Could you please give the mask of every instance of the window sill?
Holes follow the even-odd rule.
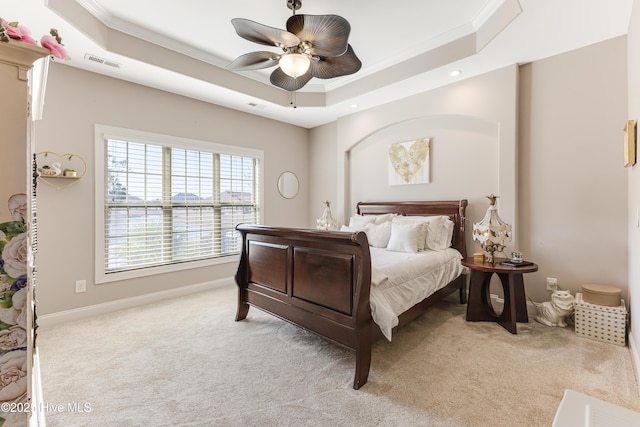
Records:
[[[232,263],[237,264],[240,258],[240,254],[201,260],[154,267],[143,268],[134,270],[111,273],[106,273],[103,271],[96,271],[95,284],[104,284],[139,278],[148,277],[161,274],[173,273],[200,268],[213,267],[219,265],[228,264]]]

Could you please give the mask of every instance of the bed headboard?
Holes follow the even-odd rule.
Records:
[[[420,216],[435,215],[447,215],[455,224],[452,242],[452,246],[460,252],[466,258],[465,224],[465,211],[468,203],[466,199],[452,201],[423,201],[389,202],[357,202],[357,214],[362,215],[376,215],[390,213],[406,216],[416,215]]]

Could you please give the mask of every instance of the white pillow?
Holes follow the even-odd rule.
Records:
[[[353,232],[360,231],[349,227],[345,225],[342,225],[340,229],[340,231],[345,232]]]
[[[348,227],[354,229],[359,230],[363,230],[364,228],[367,224],[375,222],[375,216],[371,215],[367,216],[357,215],[351,217],[349,223]]]
[[[445,216],[439,217],[439,219],[429,223],[429,228],[425,248],[438,251],[446,249],[451,246],[451,242],[453,235],[455,223]]]
[[[436,251],[444,249],[450,246],[451,239],[447,240],[447,237],[449,233],[449,227],[446,221],[453,223],[447,216],[437,215],[432,216],[398,216],[392,220],[396,222],[413,223],[423,224],[423,228],[421,231],[423,241],[419,241],[419,250],[423,250],[427,249]]]
[[[380,224],[376,224],[372,223],[366,225],[364,229],[370,246],[378,248],[386,248],[390,238],[391,234],[391,229],[392,223],[389,221]]]
[[[421,236],[422,223],[411,223],[391,222],[391,235],[386,249],[389,251],[414,253],[418,252],[418,242]]]
[[[419,224],[421,227],[419,231],[420,234],[418,242],[418,250],[421,251],[425,249],[425,244],[427,237],[428,225],[426,217],[412,216],[397,216],[392,219],[392,223],[407,224]]]
[[[437,251],[446,248],[446,240],[448,233],[448,229],[446,225],[445,221],[448,217],[440,216],[436,216],[431,219],[428,223],[428,229],[425,246],[425,249],[435,250]]]
[[[447,235],[446,239],[443,243],[443,247],[440,248],[442,249],[446,249],[452,246],[452,240],[454,232],[455,224],[455,223],[448,218],[446,218],[444,222],[445,222],[445,226],[447,227]]]
[[[389,214],[375,215],[374,214],[376,224],[381,224],[385,222],[391,221],[398,214],[391,213],[387,213]]]

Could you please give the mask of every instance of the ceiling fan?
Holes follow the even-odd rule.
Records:
[[[286,22],[286,31],[241,18],[236,18],[231,21],[238,35],[247,40],[264,45],[282,48],[282,53],[263,51],[247,53],[238,57],[225,68],[235,71],[255,70],[278,66],[270,76],[271,84],[292,92],[301,88],[313,78],[327,79],[352,74],[358,71],[362,65],[348,41],[351,26],[346,19],[336,15],[296,15],[296,11],[301,7],[301,0],[287,0],[287,6],[294,13]]]

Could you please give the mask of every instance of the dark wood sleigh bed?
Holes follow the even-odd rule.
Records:
[[[245,319],[251,305],[312,332],[356,352],[356,364],[353,388],[358,389],[367,382],[370,366],[373,343],[383,336],[371,317],[370,294],[372,272],[369,246],[365,232],[341,232],[239,224],[236,229],[241,233],[243,243],[241,255],[235,279],[239,289],[236,321]],[[451,201],[405,202],[361,202],[357,204],[357,213],[361,215],[379,215],[387,213],[410,216],[447,215],[455,223],[451,246],[465,256],[465,218],[466,200]],[[461,304],[466,302],[465,276],[461,275],[399,316],[399,327],[418,317],[428,308],[454,292],[459,291]]]

